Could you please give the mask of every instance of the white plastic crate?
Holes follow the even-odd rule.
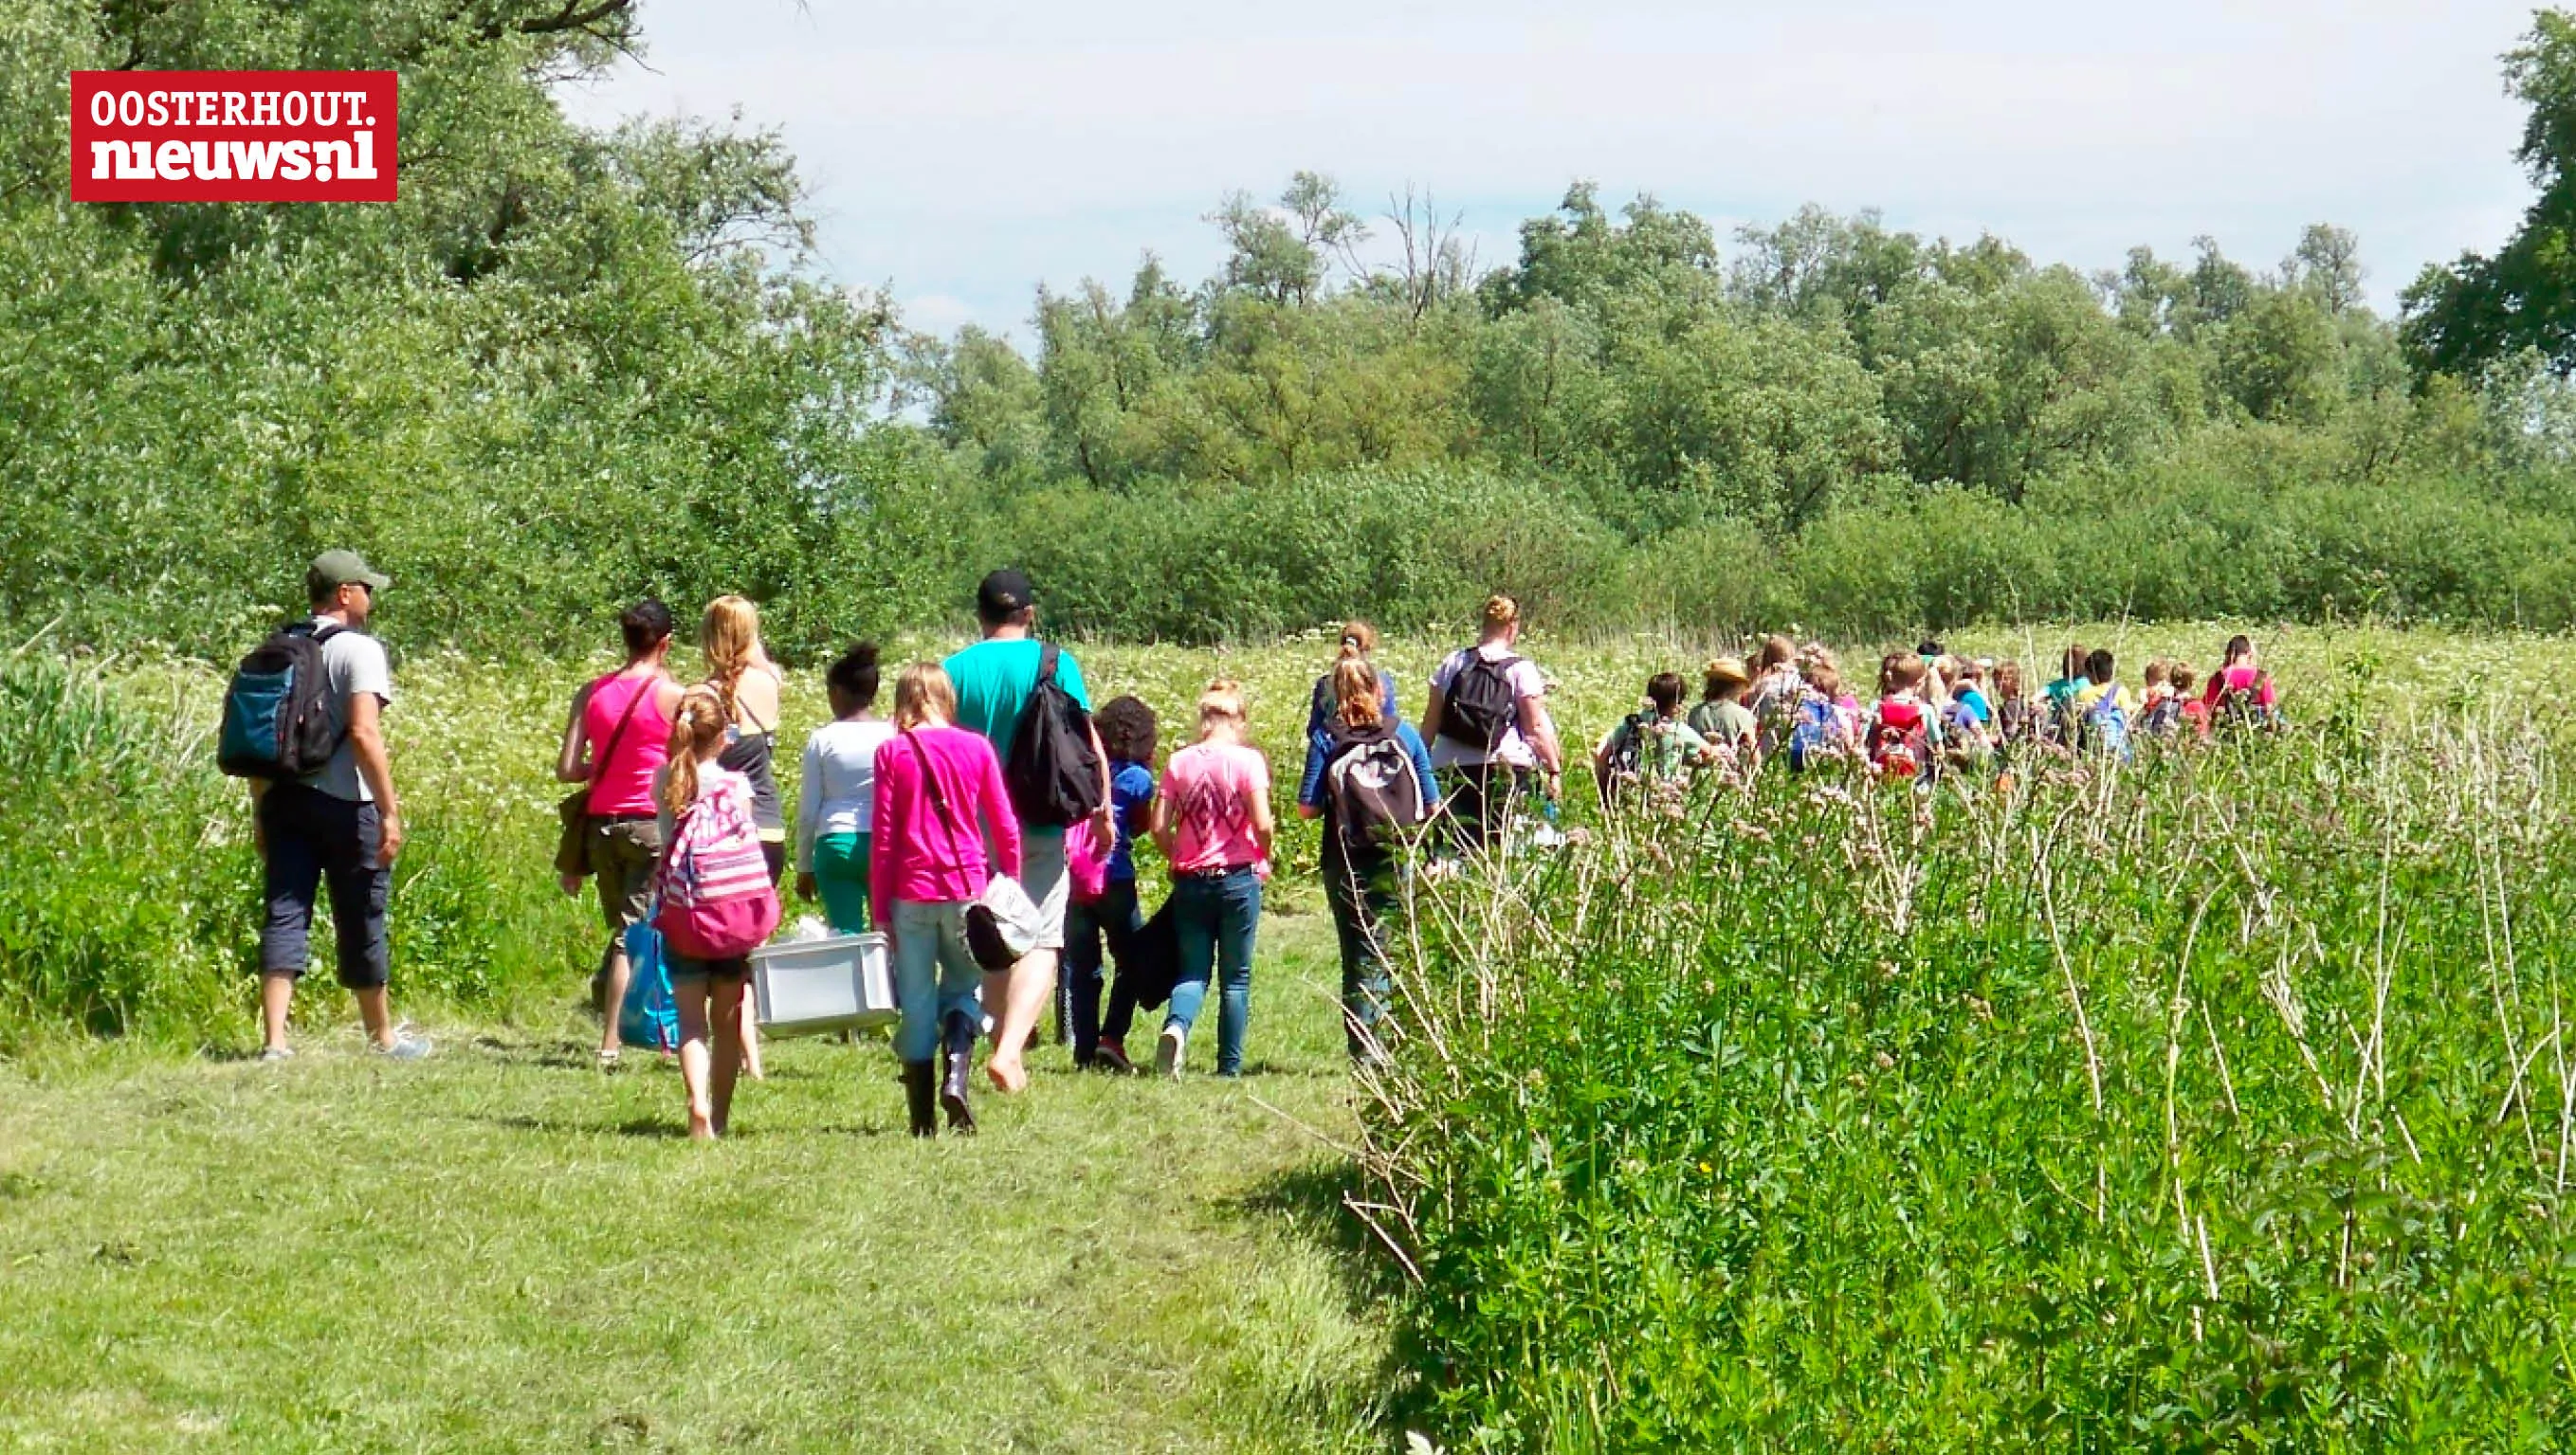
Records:
[[[764,1035],[788,1036],[887,1025],[898,1020],[888,940],[882,934],[872,933],[766,946],[751,952],[757,1022]]]

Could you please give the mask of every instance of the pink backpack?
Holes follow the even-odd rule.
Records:
[[[737,773],[711,769],[698,801],[679,818],[656,875],[654,889],[659,905],[653,923],[674,953],[697,961],[740,958],[766,942],[779,923],[781,908],[767,868],[752,813],[752,791],[747,779]]]
[[[1106,892],[1111,846],[1101,844],[1094,833],[1091,819],[1087,818],[1068,827],[1064,840],[1070,895],[1073,902],[1080,904],[1095,904]]]

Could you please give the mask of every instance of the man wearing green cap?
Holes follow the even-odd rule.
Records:
[[[337,948],[338,979],[357,999],[372,1048],[398,1060],[428,1056],[431,1043],[393,1024],[387,1001],[389,871],[403,841],[403,827],[379,719],[393,692],[383,645],[364,631],[376,594],[391,584],[353,551],[332,550],[316,558],[307,572],[308,594],[328,688],[336,746],[321,770],[302,779],[274,784],[253,779],[254,813],[265,869],[265,914],[261,938],[264,1062],[289,1058],[286,1029],[295,984],[309,962],[309,934],[317,896],[327,885]]]

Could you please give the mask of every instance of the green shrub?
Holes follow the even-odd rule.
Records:
[[[261,879],[244,788],[214,772],[210,738],[211,702],[204,679],[157,676],[158,691],[57,659],[22,653],[0,660],[0,862],[0,1050],[64,1029],[197,1046],[251,1038]],[[397,784],[406,784],[408,842],[397,862],[391,926],[395,997],[402,1003],[505,1010],[551,988],[569,994],[575,970],[597,953],[587,931],[551,905],[549,816],[519,795],[426,790],[397,738]],[[331,984],[328,924],[316,922],[317,987]]]
[[[1410,1034],[1367,1115],[1378,1222],[1411,1271],[1401,1317],[1434,1432],[1454,1449],[2566,1449],[2576,1438],[2576,1388],[2568,1377],[2576,1272],[2562,1178],[2576,1065],[2547,1051],[2576,961],[2564,939],[2576,850],[2553,752],[2518,726],[2487,721],[2385,727],[2367,710],[2328,714],[2329,731],[2154,763],[2108,780],[2050,770],[2011,788],[1919,795],[1809,779],[1701,802],[1688,815],[1615,824],[1569,857],[1421,895],[1431,949],[1403,975]]]
[[[1000,507],[993,549],[1031,572],[1046,600],[1047,620],[1066,631],[1144,640],[1195,643],[1256,641],[1365,614],[1394,629],[1468,620],[1485,596],[1499,590],[1521,598],[1533,617],[1569,629],[1610,629],[1627,621],[1621,547],[1603,527],[1543,488],[1477,476],[1419,472],[1363,472],[1278,487],[1141,485],[1129,493],[1060,488],[1017,496]]]

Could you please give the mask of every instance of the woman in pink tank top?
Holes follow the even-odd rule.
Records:
[[[681,691],[664,670],[672,627],[670,612],[661,602],[647,599],[620,615],[620,627],[628,657],[624,668],[585,685],[574,695],[555,772],[561,782],[589,785],[583,840],[589,878],[594,880],[608,940],[593,995],[602,1008],[602,1041],[597,1060],[603,1068],[615,1065],[619,1055],[617,1021],[630,973],[624,943],[627,929],[644,918],[661,845],[652,790],[655,775],[668,759],[671,724]],[[565,875],[561,884],[567,895],[578,895],[584,875]]]
[[[668,759],[669,716],[654,699],[677,684],[664,675],[636,676],[621,672],[601,677],[591,684],[583,715],[584,737],[590,747],[588,812],[595,818],[651,817],[655,812],[651,789],[655,775]]]

